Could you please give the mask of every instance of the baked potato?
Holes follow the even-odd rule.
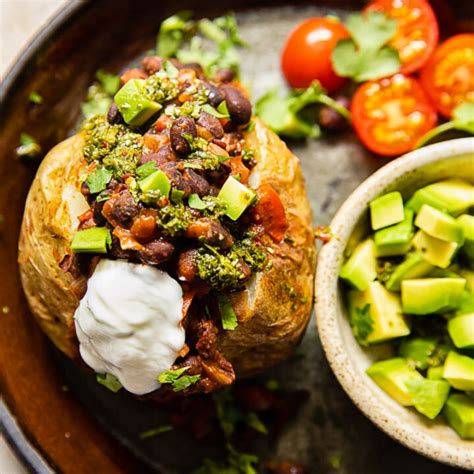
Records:
[[[92,369],[119,382],[129,391],[141,395],[159,390],[189,393],[214,391],[233,382],[235,378],[255,373],[286,358],[300,341],[312,310],[315,249],[311,212],[299,163],[283,142],[258,119],[250,116],[250,105],[240,84],[211,81],[200,71],[180,66],[178,76],[171,78],[162,69],[150,70],[150,57],[136,79],[130,71],[121,77],[124,85],[116,95],[107,118],[98,116],[90,119],[78,133],[55,146],[44,159],[33,182],[26,203],[19,244],[19,265],[24,289],[30,308],[39,325],[61,351],[75,359],[79,354]],[[128,334],[140,334],[150,345],[161,329],[156,324],[160,317],[168,325],[177,323],[183,333],[173,344],[160,340],[167,348],[164,366],[155,360],[161,352],[153,353],[123,336],[127,331],[115,336],[97,329],[97,323],[131,329]],[[165,287],[157,279],[135,298],[165,300],[159,310],[147,301],[149,317],[133,327],[141,309],[127,310],[140,267],[152,268],[143,278],[167,277]],[[183,107],[194,100],[193,95],[181,96],[193,86],[205,90],[206,103],[186,116]],[[128,383],[125,371],[145,372],[140,363],[155,371],[152,384]],[[143,121],[131,102],[135,92],[143,93],[154,113]],[[156,88],[172,81],[177,90],[160,102]],[[171,294],[178,295],[182,310],[178,319],[166,320],[166,308],[177,313]],[[208,97],[221,94],[228,116],[217,112],[217,103]],[[120,284],[120,271],[126,271],[125,264],[133,265],[134,276]],[[99,277],[105,261],[124,265],[116,267]],[[152,338],[149,329],[150,320],[157,328]],[[111,303],[108,284],[115,292]],[[126,358],[135,357],[133,366]]]

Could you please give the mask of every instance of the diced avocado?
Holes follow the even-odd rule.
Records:
[[[453,388],[465,391],[474,391],[474,359],[470,357],[463,355],[453,351],[450,351],[447,357],[444,365],[443,378],[447,380]]]
[[[409,406],[413,405],[413,392],[408,388],[408,383],[412,381],[423,380],[422,375],[416,370],[409,366],[407,362],[402,358],[392,358],[375,363],[365,371],[371,377],[378,386],[399,403],[404,406]]]
[[[441,313],[457,309],[461,303],[462,297],[466,282],[464,279],[456,278],[423,278],[419,279],[403,280],[401,284],[401,294],[403,311],[404,313],[421,315],[435,313]]]
[[[467,282],[466,284],[466,288],[469,292],[474,293],[474,271],[465,268],[461,268],[457,271],[461,277],[465,278]]]
[[[416,410],[430,419],[434,419],[441,411],[448,397],[450,389],[449,383],[443,380],[435,380],[423,379],[421,380],[415,380],[407,382],[408,387],[412,395],[413,404]]]
[[[438,366],[434,367],[429,367],[427,371],[427,378],[431,380],[439,380],[443,379],[444,366]]]
[[[114,100],[126,123],[130,125],[137,126],[142,125],[163,107],[158,103],[149,99],[146,95],[144,87],[145,80],[140,79],[131,79],[116,93]]]
[[[450,264],[459,247],[459,244],[455,242],[448,242],[437,239],[428,235],[423,230],[418,231],[413,239],[413,245],[418,252],[422,254],[425,260],[433,265],[443,268],[447,268]]]
[[[417,338],[408,338],[403,340],[399,348],[399,355],[407,360],[410,364],[418,369],[423,370],[427,369],[431,362],[431,358],[437,347],[437,339],[416,337]]]
[[[71,243],[71,250],[76,253],[97,253],[106,254],[108,248],[111,244],[111,237],[109,229],[105,227],[95,227],[79,231],[74,236]]]
[[[466,290],[464,290],[463,294],[459,308],[455,311],[455,316],[470,314],[474,313],[474,296],[470,291]]]
[[[461,349],[474,349],[474,312],[458,315],[449,320],[447,325],[449,334],[455,346]],[[473,295],[468,292],[472,299]]]
[[[410,329],[407,325],[401,311],[400,299],[397,295],[386,290],[380,282],[375,281],[370,283],[368,288],[363,292],[352,291],[349,295],[349,309],[351,317],[351,321],[353,321],[357,310],[362,310],[366,305],[370,305],[370,316],[372,320],[372,330],[367,336],[366,343],[376,343],[408,335],[410,333]]]
[[[377,275],[377,264],[375,250],[375,245],[373,239],[368,239],[357,245],[352,254],[345,264],[342,267],[340,273],[340,277],[350,283],[356,288],[362,291],[366,290],[370,282],[374,281]]]
[[[456,216],[465,212],[474,204],[474,186],[465,181],[456,179],[450,179],[431,184],[416,191],[406,205],[418,213],[423,204],[427,204],[451,215]]]
[[[152,191],[158,191],[163,196],[168,197],[170,192],[171,186],[169,179],[165,173],[161,170],[157,170],[146,177],[138,181],[138,184],[140,188],[144,193]]]
[[[218,198],[224,202],[226,206],[226,215],[233,220],[236,221],[255,199],[255,193],[230,175],[218,194]]]
[[[463,241],[463,229],[460,223],[451,216],[429,205],[423,204],[415,220],[415,225],[429,235],[440,240],[459,243]]]
[[[378,197],[369,203],[372,229],[376,230],[396,224],[404,220],[405,216],[404,217],[403,200],[401,194],[397,191]]]
[[[434,268],[434,270],[433,271],[429,273],[428,277],[433,278],[455,278],[462,279],[464,278],[457,273],[449,269]]]
[[[413,218],[414,214],[411,209],[405,209],[405,217],[403,221],[397,224],[376,231],[374,235],[374,239],[376,246],[377,257],[401,255],[405,254],[410,250],[411,244],[411,240],[413,236]]]
[[[421,254],[415,252],[407,255],[404,261],[396,267],[386,284],[387,289],[391,291],[400,291],[401,280],[408,279],[420,278],[429,274],[435,267],[426,261]]]
[[[466,255],[470,266],[474,268],[474,216],[463,214],[457,220],[461,226],[463,230],[465,240],[462,248],[462,252]]]
[[[449,396],[444,408],[443,413],[447,421],[450,425],[458,434],[462,439],[474,439],[474,400],[463,394],[456,393]]]

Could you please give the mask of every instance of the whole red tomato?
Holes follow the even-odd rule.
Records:
[[[290,35],[284,47],[281,60],[281,66],[286,79],[290,86],[294,88],[307,88],[313,80],[318,80],[329,92],[333,92],[341,88],[345,83],[347,79],[337,76],[332,67],[331,59],[332,51],[340,39],[348,38],[349,34],[344,26],[336,18],[326,17],[322,18],[311,18],[299,25]]]

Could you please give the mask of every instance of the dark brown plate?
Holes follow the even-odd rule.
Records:
[[[148,0],[71,2],[33,41],[9,73],[1,87],[0,142],[0,212],[4,217],[0,233],[0,308],[9,307],[8,314],[0,314],[0,381],[3,400],[0,410],[0,420],[6,436],[33,472],[105,473],[186,472],[205,454],[213,451],[213,447],[198,445],[184,435],[174,433],[142,442],[137,433],[161,423],[162,414],[156,406],[138,401],[123,393],[112,394],[54,350],[33,322],[22,293],[16,262],[18,235],[25,198],[37,164],[18,162],[13,155],[22,131],[34,135],[46,150],[65,137],[73,128],[78,119],[79,106],[98,68],[117,71],[154,45],[154,38],[161,19],[181,9],[191,9],[203,16],[221,14],[232,8],[238,10],[243,36],[253,46],[243,53],[243,77],[257,96],[268,86],[279,81],[279,52],[286,35],[297,22],[310,15],[349,11],[361,5],[357,2],[330,0],[287,6],[285,2],[223,0],[219,2],[174,1],[165,6],[160,2]],[[312,394],[295,421],[290,424],[275,447],[262,440],[258,448],[263,458],[298,460],[307,464],[314,473],[333,472],[329,460],[333,453],[342,453],[341,473],[446,473],[454,470],[425,459],[399,445],[381,433],[358,412],[338,385],[325,360],[314,327],[310,327],[297,356],[271,371],[284,387],[308,390]],[[291,146],[302,161],[317,224],[327,224],[342,201],[359,182],[385,162],[363,151],[351,133]],[[474,18],[473,3],[460,0],[451,3],[456,17],[464,20]],[[456,25],[448,9],[441,9],[442,28],[451,29]],[[41,106],[29,105],[28,96],[32,90],[39,91],[45,100]]]

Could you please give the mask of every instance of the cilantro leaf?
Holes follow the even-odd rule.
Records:
[[[217,109],[213,107],[209,104],[205,104],[201,106],[201,109],[205,112],[217,118],[228,118],[229,116],[228,110],[227,112],[223,112],[219,111],[219,107],[223,104],[224,104],[226,109],[225,101],[223,101]]]
[[[183,40],[186,33],[190,26],[188,22],[192,14],[190,11],[182,11],[164,20],[161,24],[157,39],[156,51],[158,56],[165,58],[174,57]]]
[[[169,425],[164,425],[159,427],[147,430],[144,431],[139,434],[140,439],[146,439],[154,437],[161,434],[169,432],[173,430],[173,426]]]
[[[369,12],[365,14],[355,14],[348,17],[346,26],[351,34],[351,39],[343,39],[338,42],[332,53],[332,63],[335,71],[339,76],[351,78],[358,82],[386,77],[399,71],[401,65],[398,51],[391,47],[386,45],[398,29],[396,20],[388,18],[383,12]]]
[[[200,198],[198,194],[191,194],[188,199],[188,203],[189,207],[199,210],[203,210],[207,207],[205,202]]]
[[[144,178],[148,176],[157,170],[156,162],[152,161],[150,161],[136,168],[135,172],[140,179]]]
[[[172,385],[173,391],[178,392],[184,390],[195,383],[201,378],[201,374],[193,375],[183,375],[190,367],[184,367],[179,369],[173,370],[168,370],[164,372],[158,377],[158,381],[163,384],[168,383]]]
[[[101,384],[107,388],[111,391],[115,393],[119,391],[122,387],[122,385],[116,376],[115,376],[111,374],[108,373],[104,374],[96,374],[96,378],[97,382]]]
[[[416,148],[424,146],[434,138],[443,133],[450,130],[457,130],[464,131],[474,136],[474,103],[470,102],[463,102],[456,107],[453,112],[453,119],[438,126],[426,133],[418,142],[415,147]]]
[[[256,465],[258,462],[258,457],[254,455],[237,451],[232,445],[227,444],[228,455],[227,456],[227,460],[223,461],[206,458],[201,467],[193,471],[192,474],[257,474]]]
[[[230,299],[224,294],[220,294],[218,297],[218,305],[221,316],[222,325],[224,330],[235,330],[238,324],[237,316],[232,306]]]
[[[355,309],[355,313],[350,320],[354,335],[359,344],[363,346],[368,346],[367,338],[373,330],[373,320],[371,316],[370,309],[370,304],[368,304],[363,307]]]
[[[34,91],[32,91],[29,96],[29,101],[37,105],[41,104],[43,102],[43,98],[38,92]]]
[[[111,96],[115,95],[115,93],[119,90],[120,86],[120,78],[118,75],[114,75],[102,70],[98,70],[96,73],[96,77],[105,93]]]
[[[81,104],[81,110],[83,115],[86,119],[92,117],[96,115],[105,115],[108,111],[112,102],[112,98],[105,96],[93,98]]]
[[[107,184],[108,184],[112,177],[113,173],[112,171],[106,169],[106,168],[99,167],[95,169],[87,176],[86,181],[87,184],[91,193],[94,194],[98,193],[106,189]]]

